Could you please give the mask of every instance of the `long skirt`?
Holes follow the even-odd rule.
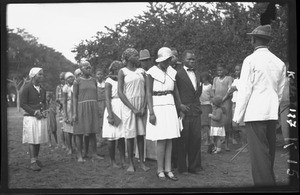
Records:
[[[23,121],[23,145],[24,143],[35,144],[40,144],[47,143],[48,141],[47,118],[39,119],[35,118],[37,117],[29,116],[24,116]]]

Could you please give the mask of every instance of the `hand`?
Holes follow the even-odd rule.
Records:
[[[109,117],[108,115],[107,120],[108,118],[108,123],[112,125],[114,125],[114,121],[113,117]]]
[[[73,122],[77,122],[78,121],[78,117],[77,114],[74,114],[73,117]]]
[[[181,110],[179,118],[180,117],[182,119],[184,119],[185,115]]]
[[[142,107],[140,111],[142,117],[143,116],[144,116],[146,112],[146,107]]]
[[[133,112],[136,116],[141,116],[141,110],[134,109]]]
[[[212,117],[212,116],[211,112],[209,115],[208,113],[208,117]]]
[[[41,112],[40,111],[39,109],[35,114],[35,116],[38,120],[39,119],[43,118],[43,116]]]
[[[152,125],[156,125],[156,117],[154,113],[152,114],[150,114],[149,121]]]
[[[183,104],[180,104],[180,107],[181,111],[186,112],[187,112],[191,109],[189,107]]]

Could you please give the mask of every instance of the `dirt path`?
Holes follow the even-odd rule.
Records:
[[[245,189],[252,188],[253,184],[251,174],[249,160],[249,153],[242,153],[232,162],[229,161],[235,154],[237,149],[241,145],[229,145],[233,149],[229,152],[223,152],[218,155],[211,155],[206,153],[206,146],[202,146],[202,165],[204,169],[203,173],[199,175],[194,175],[190,174],[185,176],[176,174],[180,180],[175,182],[168,180],[163,182],[157,179],[156,174],[156,161],[146,159],[146,165],[152,169],[148,172],[144,172],[138,166],[135,173],[129,173],[124,169],[115,169],[109,167],[109,159],[107,145],[98,148],[98,153],[105,156],[104,160],[94,162],[90,160],[84,163],[79,163],[75,160],[75,156],[67,156],[66,151],[60,148],[56,149],[50,148],[45,144],[41,145],[40,158],[45,167],[39,172],[33,172],[27,168],[29,162],[28,147],[27,145],[22,144],[22,115],[17,112],[15,108],[8,108],[8,127],[7,131],[8,137],[8,188],[13,189],[90,189],[100,189],[104,190],[109,189],[119,190],[124,193],[124,189],[153,190],[156,188],[161,190],[167,188],[166,190],[187,191],[218,191],[222,188],[225,188],[220,191]],[[281,146],[282,142],[279,139],[277,149],[274,169],[278,186],[284,186],[288,184],[288,178],[286,172],[288,166],[286,161],[289,157]],[[117,163],[119,160],[118,151],[116,157]],[[136,158],[136,165],[138,163]]]

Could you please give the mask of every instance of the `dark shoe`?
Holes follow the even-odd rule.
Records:
[[[188,172],[184,171],[186,172],[178,172],[179,174],[184,175],[188,175]]]
[[[198,170],[189,170],[188,172],[192,174],[201,174],[203,170],[202,166],[198,168],[196,169]]]
[[[165,172],[165,176],[170,179],[174,181],[177,181],[179,179],[172,173],[174,172],[168,171],[170,172]]]
[[[41,166],[40,168],[36,162],[33,163],[31,163],[29,167],[31,170],[36,171],[40,171],[41,170]]]
[[[43,167],[43,164],[38,160],[36,160],[36,162],[39,167]]]
[[[211,144],[208,146],[207,153],[212,154],[214,148],[214,144]]]
[[[166,180],[166,177],[164,172],[158,172],[157,175],[158,178],[163,181]]]

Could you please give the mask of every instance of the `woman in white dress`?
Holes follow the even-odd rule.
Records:
[[[144,138],[146,131],[146,122],[144,117],[146,109],[145,83],[144,74],[144,69],[138,68],[139,64],[138,57],[139,59],[139,55],[137,50],[133,48],[127,48],[122,55],[122,62],[125,67],[120,70],[118,74],[118,94],[120,98],[124,105],[122,107],[122,120],[125,131],[125,136],[127,143],[127,149],[129,161],[129,166],[127,171],[132,172],[136,171],[133,163],[134,139],[136,138],[138,147],[140,167],[145,171],[151,169],[144,164]]]
[[[182,107],[181,101],[178,92],[175,81],[176,70],[171,67],[170,64],[172,57],[172,53],[169,48],[163,47],[158,52],[158,59],[155,60],[160,64],[151,68],[147,71],[146,91],[147,89],[147,101],[149,112],[148,120],[146,128],[146,139],[154,141],[157,141],[157,175],[159,179],[164,180],[166,177],[175,181],[179,179],[171,171],[171,161],[172,143],[172,139],[180,137],[180,129],[178,116],[175,105],[175,102]]]
[[[44,80],[43,72],[42,68],[34,67],[29,71],[29,78],[32,80],[25,85],[20,95],[20,106],[25,112],[23,120],[23,144],[28,142],[29,146],[29,153],[31,162],[29,168],[34,171],[40,171],[43,165],[38,159],[39,152],[40,148],[40,144],[47,143],[48,141],[47,123],[46,114],[46,90],[39,84]]]
[[[123,127],[123,123],[120,120],[122,116],[122,103],[118,95],[118,81],[117,75],[119,71],[123,66],[122,62],[118,61],[113,61],[109,68],[110,73],[108,77],[105,81],[105,91],[106,107],[104,111],[103,120],[103,126],[102,137],[108,139],[108,145],[111,162],[111,166],[115,168],[119,168],[115,161],[115,150],[116,142],[117,140],[118,147],[120,154],[121,167],[124,167],[125,157],[125,132]]]

